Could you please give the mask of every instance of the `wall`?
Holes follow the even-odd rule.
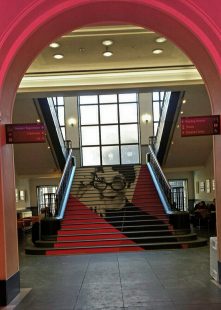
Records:
[[[77,149],[78,147],[79,149],[79,138],[78,119],[78,112],[77,97],[75,96],[71,97],[64,97],[65,112],[66,128],[66,139],[72,141],[72,147]],[[69,123],[71,120],[71,124]]]
[[[30,205],[30,194],[29,179],[27,178],[21,178],[18,176],[16,176],[16,189],[18,192],[18,194],[20,190],[23,190],[25,193],[25,199],[24,201],[20,200],[19,195],[18,196],[18,201],[16,203],[16,209],[19,210],[28,208]]]
[[[204,167],[194,172],[194,179],[195,195],[195,199],[197,200],[212,201],[215,197],[215,192],[212,187],[212,180],[214,180],[213,160],[213,153],[212,151],[210,155],[208,158],[207,162],[206,162]],[[210,184],[210,191],[207,191],[206,184],[206,180],[209,180]],[[201,186],[200,186],[203,181],[204,183],[204,191],[201,190]]]

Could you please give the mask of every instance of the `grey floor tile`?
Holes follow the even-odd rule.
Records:
[[[95,287],[87,287],[82,289],[78,298],[77,303],[75,307],[75,309],[83,309],[91,307],[92,309],[95,308],[99,309],[103,307],[104,310],[106,306],[107,307],[123,307],[123,303],[122,294],[120,287],[114,287],[116,286],[106,288],[102,288],[94,286]]]

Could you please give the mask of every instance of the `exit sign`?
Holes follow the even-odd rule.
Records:
[[[203,116],[185,117],[181,117],[181,137],[196,136],[212,135],[216,135],[220,134],[220,115],[211,115],[209,116]]]
[[[29,143],[42,143],[46,142],[46,134],[44,124],[40,123],[36,124],[29,123],[27,124],[7,124],[5,125],[6,131],[6,143],[8,144]]]

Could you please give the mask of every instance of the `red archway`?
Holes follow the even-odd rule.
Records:
[[[171,40],[186,53],[196,66],[203,78],[209,93],[213,113],[221,113],[220,99],[221,95],[221,45],[220,41],[221,35],[221,24],[218,24],[221,19],[219,0],[214,0],[212,7],[208,1],[194,0],[178,1],[164,0],[69,0],[64,1],[58,0],[49,1],[45,0],[19,0],[9,0],[3,5],[0,27],[0,62],[1,66],[0,75],[0,116],[2,124],[0,128],[1,143],[0,150],[0,246],[3,250],[0,254],[0,285],[2,280],[7,280],[18,273],[18,264],[15,217],[15,203],[14,198],[11,194],[14,188],[13,150],[9,145],[5,145],[3,124],[11,122],[14,99],[20,81],[28,67],[41,50],[57,37],[69,31],[91,24],[124,23],[133,24],[152,29],[162,34]],[[217,195],[217,204],[221,203],[221,181],[218,176],[221,175],[221,160],[219,154],[221,150],[221,138],[217,136],[214,140],[215,171]],[[221,231],[221,215],[217,211],[219,236]],[[219,240],[219,258],[221,262],[221,240]]]

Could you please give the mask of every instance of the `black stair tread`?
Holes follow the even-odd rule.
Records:
[[[130,219],[133,219],[137,217],[142,218],[152,219],[156,219],[158,220],[157,216],[153,215],[145,214],[140,214],[136,215],[123,215],[103,216],[105,217],[100,216],[100,218],[105,220],[106,219],[116,219],[122,217]],[[83,220],[81,221],[88,220],[93,220],[93,218],[89,217],[73,217],[68,218],[64,217],[63,221],[70,220],[80,220],[78,221]],[[163,219],[168,219],[167,215],[163,214],[161,216],[165,218]],[[99,219],[99,214],[98,217]]]
[[[150,225],[132,225],[128,226],[127,224],[127,226],[123,225],[123,227],[121,226],[116,226],[112,227],[109,223],[107,223],[107,227],[106,228],[104,227],[100,228],[102,227],[98,227],[92,228],[91,227],[85,228],[73,228],[67,229],[63,228],[61,229],[62,231],[71,230],[84,230],[99,229],[97,230],[102,229],[111,229],[116,228],[114,229],[123,228],[132,228],[139,227],[137,228],[142,227],[168,227],[168,224],[164,224]]]
[[[143,243],[124,244],[120,245],[111,245],[83,246],[72,247],[52,248],[43,248],[44,251],[50,251],[67,250],[71,250],[90,249],[115,248],[134,247],[165,247],[167,244],[168,246],[175,245],[182,245],[186,244],[186,245],[190,244],[195,245],[199,243],[200,244],[205,243],[205,246],[208,242],[208,240],[204,238],[199,238],[196,240],[192,240],[171,242]],[[27,250],[31,249],[27,247],[26,250]],[[36,250],[38,249],[40,248],[36,248]]]
[[[102,232],[92,233],[86,234],[88,233],[78,234],[62,234],[56,235],[44,236],[43,235],[44,239],[48,237],[49,238],[63,237],[80,236],[95,236],[113,234],[118,234],[123,232],[117,231],[115,232]],[[167,230],[155,230],[157,231],[151,230],[131,231],[128,231],[126,235],[131,234],[150,233],[154,233],[152,232],[163,233],[161,234],[166,233],[171,234],[171,233],[177,236],[178,236],[184,232],[189,233],[189,230],[187,229],[185,230],[171,230],[173,231]]]
[[[131,240],[126,237],[120,238],[114,238],[96,239],[92,239],[66,240],[62,241],[62,240],[53,241],[53,240],[48,241],[44,240],[39,240],[35,242],[37,243],[43,243],[41,244],[47,243],[51,244],[58,243],[65,243],[76,242],[74,243],[81,242],[91,242],[110,241],[114,241],[127,240]],[[189,237],[190,238],[197,237],[197,234],[195,233],[189,233],[191,234],[177,235],[160,236],[140,237],[133,237],[132,240],[147,239],[147,240],[150,239],[172,239]]]
[[[155,222],[159,222],[160,225],[163,221],[164,220],[158,219],[139,219],[137,220],[128,220],[124,221],[124,220],[115,221],[111,221],[111,224],[116,223],[114,224],[120,223],[124,224],[125,223],[133,223],[146,222],[150,223]],[[71,225],[80,225],[97,224],[106,224],[110,222],[106,221],[108,222],[98,221],[93,221],[91,220],[90,222],[86,222],[72,223],[66,223],[62,222],[61,224],[62,226]]]

